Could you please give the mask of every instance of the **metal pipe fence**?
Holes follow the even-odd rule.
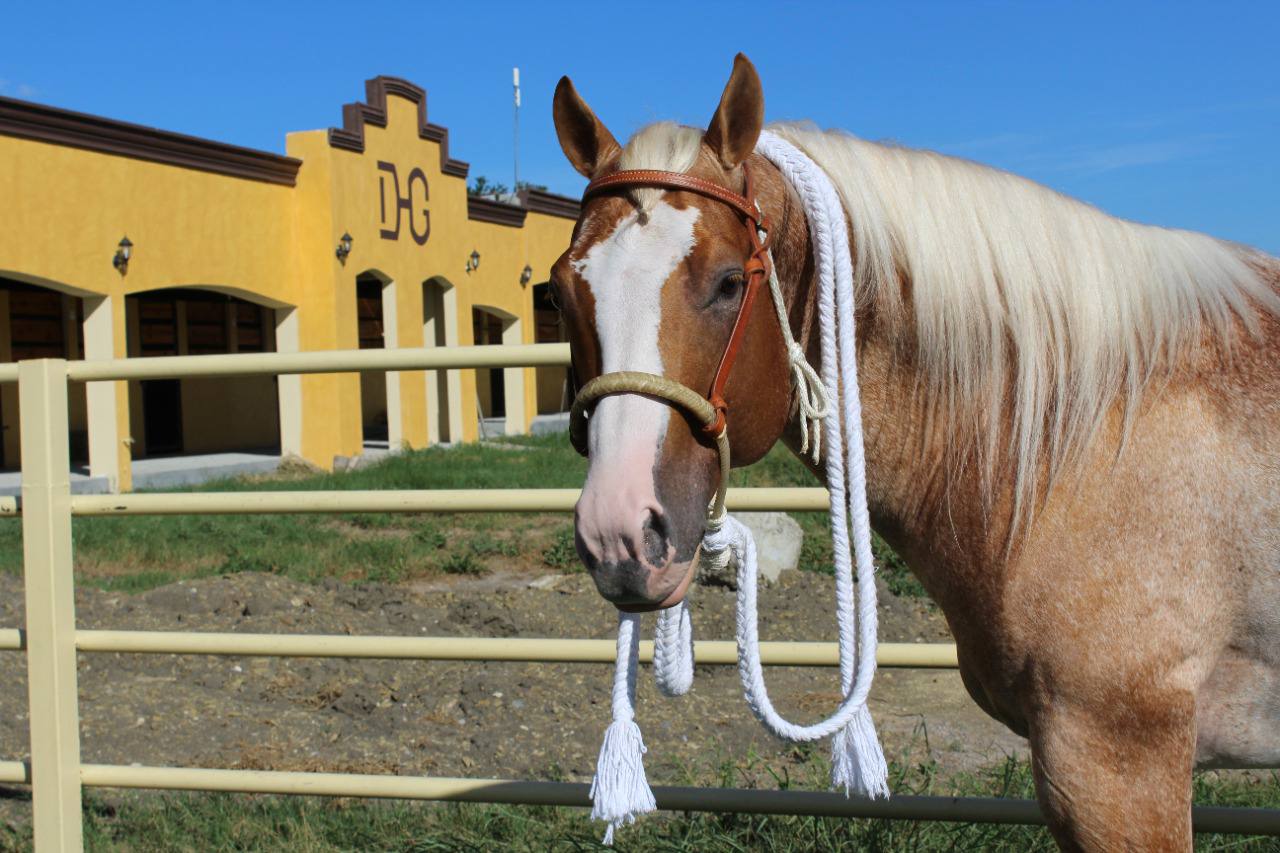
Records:
[[[78,653],[176,654],[579,663],[613,663],[616,644],[611,640],[281,635],[76,629],[71,537],[73,516],[302,513],[557,512],[572,510],[577,489],[191,493],[99,495],[70,495],[67,382],[179,377],[568,365],[567,344],[528,345],[169,357],[72,362],[52,358],[0,366],[0,383],[19,382],[22,476],[22,498],[0,497],[0,517],[22,518],[26,627],[0,629],[0,650],[27,652],[31,762],[0,761],[0,783],[32,785],[34,843],[39,851],[82,850],[82,790],[84,786],[336,796],[355,796],[586,807],[588,785],[573,783],[81,764],[76,663]],[[835,793],[657,786],[654,790],[660,809],[1033,824],[1044,822],[1035,801],[976,798],[897,796],[887,801],[867,801]],[[729,489],[728,506],[735,510],[826,511],[827,491],[819,488],[763,489]],[[1280,835],[1280,810],[1195,808],[1195,830]],[[881,667],[956,668],[954,645],[885,643],[878,650]],[[837,666],[836,643],[762,642],[762,662],[778,666]],[[734,643],[703,640],[695,646],[699,664],[735,665]],[[648,641],[641,648],[642,661],[651,661],[654,646]]]

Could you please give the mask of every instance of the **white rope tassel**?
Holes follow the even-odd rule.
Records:
[[[638,815],[656,810],[656,804],[644,772],[643,755],[646,751],[640,730],[634,719],[634,705],[639,646],[639,614],[620,612],[617,642],[617,657],[612,696],[613,721],[605,732],[590,793],[592,804],[592,819],[608,821],[608,826],[602,843],[612,846],[614,830],[621,825],[633,823]]]
[[[675,607],[659,611],[655,633],[654,666],[655,681],[660,692],[667,697],[683,696],[691,689],[694,675],[693,640],[689,605],[687,597]]]

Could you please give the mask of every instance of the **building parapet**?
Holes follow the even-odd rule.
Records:
[[[364,128],[367,123],[381,128],[387,125],[386,100],[389,93],[415,102],[418,114],[418,134],[421,139],[439,143],[442,174],[465,178],[469,170],[469,164],[449,157],[448,129],[427,121],[425,90],[409,81],[383,75],[366,80],[366,101],[343,105],[343,128],[329,128],[328,141],[332,147],[363,154],[365,146]]]
[[[301,161],[290,157],[106,118],[0,96],[0,135],[26,139],[241,178],[294,187]]]

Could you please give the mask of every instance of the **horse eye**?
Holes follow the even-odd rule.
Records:
[[[739,272],[735,272],[725,276],[721,281],[719,287],[721,297],[730,298],[735,297],[742,286],[744,282],[743,274]]]

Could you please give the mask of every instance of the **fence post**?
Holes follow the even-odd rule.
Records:
[[[20,362],[19,371],[24,568],[34,840],[37,851],[79,851],[83,848],[74,599],[71,528],[67,362],[61,358]]]

